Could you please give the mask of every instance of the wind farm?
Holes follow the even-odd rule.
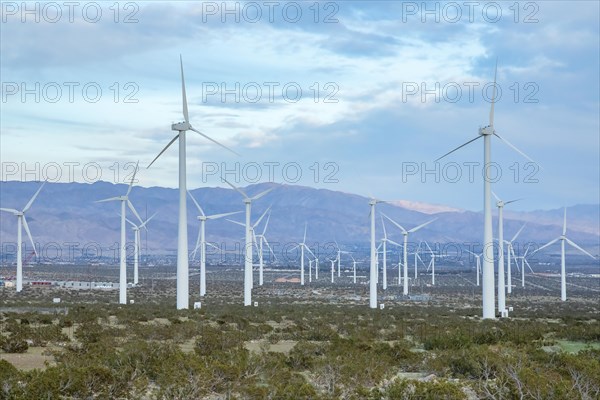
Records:
[[[0,374],[5,398],[267,399],[536,398],[594,399],[600,397],[600,191],[600,136],[597,26],[600,5],[591,1],[469,5],[398,2],[171,3],[159,2],[71,5],[3,2],[2,91],[0,154]]]

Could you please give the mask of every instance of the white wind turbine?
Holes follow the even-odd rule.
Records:
[[[154,159],[148,166],[148,169],[177,139],[179,142],[179,200],[178,233],[177,268],[177,309],[185,309],[189,308],[189,272],[187,222],[187,209],[186,194],[187,190],[186,173],[186,132],[190,130],[195,132],[207,139],[239,156],[239,154],[201,132],[192,127],[189,121],[189,117],[185,86],[182,58],[180,55],[181,78],[182,84],[182,97],[184,121],[172,124],[171,129],[178,132],[175,136]]]
[[[114,197],[96,201],[96,203],[114,201],[120,201],[121,205],[120,216],[121,220],[120,243],[120,266],[119,289],[119,304],[126,304],[127,300],[126,262],[126,204],[141,224],[142,220],[129,199],[129,195],[131,191],[138,169],[138,165],[136,164],[135,170],[125,195],[123,196]]]
[[[236,214],[243,212],[241,211],[217,214],[207,216],[199,204],[189,190],[188,193],[193,202],[200,213],[197,218],[200,222],[199,231],[195,247],[192,253],[192,259],[194,259],[197,251],[200,250],[200,296],[206,296],[206,247],[205,224],[207,220],[213,220]]]
[[[335,265],[336,259],[332,259],[328,260],[332,263],[331,266],[331,282],[333,285],[334,281]]]
[[[353,264],[353,283],[356,284],[356,265],[357,263],[355,259],[352,255],[349,256],[352,258]]]
[[[223,178],[226,183],[243,196],[243,201],[245,205],[245,257],[244,280],[244,306],[251,306],[251,292],[253,285],[253,252],[252,243],[253,241],[251,219],[251,202],[257,200],[273,190],[273,188],[268,189],[250,198],[246,193]]]
[[[306,243],[307,224],[305,222],[305,228],[304,232],[303,241],[296,246],[289,250],[292,250],[299,247],[301,251],[301,255],[300,259],[301,265],[301,279],[300,281],[301,285],[305,285],[305,272],[304,263],[305,253],[304,255],[305,248],[313,257],[317,257],[314,254],[306,244]]]
[[[527,254],[530,248],[530,246],[527,247],[525,253],[521,256],[516,256],[512,247],[511,245],[511,249],[513,256],[514,259],[515,257],[517,267],[518,269],[518,259],[521,259],[521,281],[523,289],[525,286],[525,264],[526,264],[532,273],[535,273],[526,259]]]
[[[408,238],[409,234],[415,232],[424,227],[438,219],[436,218],[428,221],[411,229],[407,230],[386,215],[381,214],[401,230],[404,237],[403,254],[403,277],[404,275],[403,284],[403,294],[408,296],[408,252],[407,248],[408,242]]]
[[[157,213],[155,213],[145,221],[138,225],[134,223],[130,220],[126,218],[126,221],[131,225],[134,232],[134,285],[137,285],[139,282],[139,260],[141,244],[140,233],[140,229],[143,228],[147,230],[146,225]]]
[[[425,240],[425,243],[427,247],[431,257],[427,270],[428,272],[430,268],[432,272],[432,277],[431,284],[435,286],[435,259],[438,255],[435,254],[427,242]]]
[[[263,256],[264,252],[263,250],[265,244],[269,250],[272,255],[274,260],[277,260],[274,252],[267,240],[265,235],[270,219],[271,214],[269,210],[267,217],[262,233],[258,235],[254,235],[254,239],[256,243],[258,241],[257,247],[258,245],[259,259],[259,286],[263,286],[263,273],[264,265]]]
[[[33,247],[33,250],[37,257],[37,251],[26,220],[25,214],[30,208],[46,182],[43,182],[39,189],[35,193],[23,209],[24,210],[19,211],[15,209],[7,208],[0,208],[0,211],[10,212],[17,217],[17,263],[16,286],[16,291],[21,293],[23,279],[22,268],[23,264],[22,255],[22,227],[24,227],[27,234]]]
[[[552,240],[548,243],[542,246],[533,252],[532,255],[549,246],[555,243],[560,240],[561,242],[561,300],[566,301],[566,279],[565,256],[565,242],[569,243],[573,247],[579,250],[594,259],[596,259],[595,257],[569,239],[566,235],[566,231],[567,227],[566,222],[566,206],[564,212],[563,226],[562,235]]]
[[[381,241],[382,243],[383,258],[382,275],[382,286],[383,290],[387,290],[387,243],[395,245],[399,247],[403,247],[401,245],[394,241],[388,238],[383,218],[381,215],[381,220],[384,236]]]
[[[481,262],[481,256],[484,254],[475,254],[475,253],[468,250],[469,249],[464,249],[469,253],[472,254],[476,259],[476,282],[477,286],[480,286]]]
[[[498,311],[501,316],[505,316],[507,312],[506,309],[506,281],[505,276],[504,253],[503,221],[503,209],[505,205],[518,201],[520,199],[517,199],[505,202],[502,200],[492,191],[492,193],[498,203],[496,203],[498,210],[498,241],[499,245],[498,250],[498,281],[497,285],[498,299]]]
[[[494,125],[494,109],[496,97],[496,83],[497,61],[494,80],[493,93],[489,117],[489,125],[479,129],[478,136],[459,146],[435,160],[436,162],[461,148],[482,137],[484,138],[484,194],[483,192],[484,212],[483,253],[483,274],[482,297],[483,318],[488,319],[495,319],[494,274],[494,264],[491,203],[491,180],[489,174],[490,168],[492,164],[491,155],[491,137],[495,136],[524,157],[533,162],[533,160],[495,132]]]
[[[504,241],[507,246],[507,282],[508,280],[507,287],[507,293],[512,294],[512,271],[511,254],[514,255],[513,244],[519,235],[526,225],[525,223],[517,232],[510,241]],[[518,262],[517,267],[518,269]]]

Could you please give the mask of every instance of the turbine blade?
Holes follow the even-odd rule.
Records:
[[[158,212],[155,212],[155,213],[140,225],[140,228],[144,227],[147,230],[145,226],[146,224],[158,214]]]
[[[431,220],[418,226],[413,228],[408,231],[408,233],[411,233],[416,231],[437,220],[439,218],[435,218]]]
[[[494,117],[494,109],[496,97],[496,88],[497,68],[497,60],[496,58],[496,62],[494,80],[493,93],[490,111],[489,118],[489,124],[492,128],[493,127]]]
[[[253,229],[257,226],[258,226],[261,221],[268,212],[269,212],[270,208],[271,207],[268,207],[259,218],[252,227],[253,227]]]
[[[147,169],[165,152],[173,143],[173,142],[179,138],[179,132],[162,150],[152,161],[147,167]]]
[[[36,256],[38,256],[37,249],[36,251],[35,245],[30,232],[26,219],[25,215],[23,215],[22,219],[23,225],[33,247],[34,253],[35,251]]]
[[[135,180],[135,177],[137,173],[139,164],[139,160],[136,164],[136,166],[130,183],[126,194],[127,197],[130,193],[132,189],[133,184]]]
[[[240,222],[228,219],[225,219],[228,221],[235,224],[245,227],[245,224]]]
[[[388,239],[386,239],[387,242],[399,247],[403,247],[404,246],[392,240]]]
[[[401,225],[394,221],[389,217],[386,214],[382,213],[380,214],[382,215],[396,226],[404,233],[407,233],[406,229],[404,229]]]
[[[514,242],[519,235],[527,224],[525,223],[517,232],[510,241],[510,243]]]
[[[230,186],[236,191],[243,195],[244,198],[249,199],[249,198],[244,191],[243,191],[239,188],[235,186],[228,181],[224,178],[221,179],[228,184]]]
[[[122,199],[119,197],[111,197],[113,198],[102,199],[104,200],[98,200],[94,202],[97,203],[112,201],[119,201]]]
[[[531,272],[534,273],[533,269],[532,268],[526,259],[524,259],[525,264],[526,264]]]
[[[198,230],[198,232],[196,244],[191,256],[192,261],[194,259],[198,249],[200,248],[201,230],[201,225],[200,223]]]
[[[2,211],[14,213],[19,213],[19,211],[15,209],[7,208],[0,208],[0,211]]]
[[[256,200],[262,197],[273,190],[275,188],[271,188],[267,190],[256,195],[251,198],[252,201]]]
[[[22,212],[26,212],[31,206],[38,195],[46,183],[47,182],[43,182],[39,189],[36,192],[29,201],[25,207]]]
[[[209,242],[205,242],[206,245],[214,248],[220,251],[222,250],[217,246]]]
[[[305,223],[305,227],[304,231],[303,242],[301,243],[305,243],[306,241],[307,225],[306,221]]]
[[[277,260],[276,256],[273,250],[269,244],[267,240],[263,235],[262,238],[262,239],[269,249],[269,250],[273,256],[274,260]]]
[[[459,146],[447,153],[433,161],[436,162],[458,150],[463,147],[477,140],[481,137],[483,137],[480,135]]]
[[[500,136],[496,133],[494,131],[494,135],[515,151],[521,155],[525,158],[532,162],[537,164],[536,162],[527,155],[505,139]]]
[[[594,259],[596,259],[596,257],[595,257],[591,254],[585,250],[569,239],[567,238],[565,238],[568,243],[572,246],[589,256]]]
[[[271,212],[269,212],[267,216],[267,219],[264,226],[262,234],[264,236],[266,232],[270,219]]]
[[[126,200],[127,204],[129,208],[134,214],[136,216],[140,223],[142,223],[142,219],[141,218],[134,207],[132,203],[128,200]]]
[[[185,121],[189,123],[188,107],[187,102],[186,91],[185,86],[184,75],[182,59],[181,53],[180,55],[181,79],[182,81],[182,95],[183,109],[183,113]]]
[[[243,212],[241,211],[238,211],[234,212],[230,212],[228,213],[216,214],[205,217],[208,219],[212,219],[212,220],[221,218],[223,217],[238,214]]]
[[[564,211],[563,228],[563,235],[566,235],[566,207],[564,207]]]
[[[133,227],[137,227],[136,224],[135,224],[127,218],[125,218],[126,222],[127,222],[133,226]],[[119,217],[120,219],[120,213],[117,213],[117,214]]]
[[[387,239],[387,234],[384,221],[383,217],[380,214],[382,226],[384,235],[384,239],[388,240]]]
[[[544,245],[533,251],[532,254],[534,254],[551,245],[555,243],[562,238],[559,237],[557,238],[556,238]]]
[[[312,252],[308,246],[304,245],[305,249],[315,258],[316,258],[316,255]]]
[[[203,210],[199,204],[195,199],[189,190],[188,189],[188,194],[197,208],[203,217],[205,214]]]
[[[492,194],[494,197],[498,202],[502,200],[498,197],[494,191],[492,191]]]
[[[523,200],[523,198],[519,198],[517,199],[511,200],[504,203],[505,205],[508,204],[513,203],[518,201]]]
[[[242,156],[240,154],[228,147],[217,141],[213,139],[207,135],[190,126],[190,130],[191,130],[197,133],[207,139],[238,156]]]

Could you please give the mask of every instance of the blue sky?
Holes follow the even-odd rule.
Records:
[[[533,164],[496,139],[491,150],[500,175],[492,188],[504,199],[525,197],[514,208],[526,210],[600,201],[599,3],[594,1],[571,2],[551,1],[502,3],[480,2],[470,8],[462,2],[426,2],[391,1],[289,2],[227,2],[228,14],[220,2],[181,2],[104,2],[98,15],[98,2],[77,2],[70,11],[63,3],[28,3],[28,12],[20,2],[2,2],[1,47],[2,100],[0,146],[3,179],[81,181],[122,181],[131,170],[130,162],[140,161],[139,185],[177,187],[177,145],[172,146],[149,170],[144,168],[174,136],[170,124],[182,120],[179,54],[183,56],[191,123],[198,129],[242,154],[239,158],[188,131],[188,187],[222,186],[218,172],[230,171],[226,177],[242,186],[270,180],[380,197],[440,204],[472,210],[481,210],[483,141],[479,140],[435,164],[434,159],[477,135],[479,126],[487,126],[495,62],[498,57],[498,84],[503,93],[496,106],[495,131],[537,161]],[[224,97],[214,88],[230,90]]]

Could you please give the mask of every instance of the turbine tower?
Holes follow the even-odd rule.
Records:
[[[370,308],[375,309],[377,308],[377,271],[376,256],[375,233],[375,205],[378,203],[382,203],[383,201],[371,198],[369,202],[370,208],[370,259],[369,300],[369,304]]]
[[[253,240],[252,235],[252,227],[250,222],[251,218],[251,205],[253,201],[257,200],[273,190],[273,188],[268,189],[250,198],[246,193],[223,178],[226,183],[243,196],[243,201],[245,205],[245,209],[246,213],[245,218],[245,257],[244,280],[244,306],[251,306],[251,292],[253,285],[253,253],[252,244]]]
[[[566,278],[565,255],[565,242],[569,243],[573,247],[579,250],[589,256],[593,259],[597,259],[595,257],[569,239],[566,235],[566,231],[567,227],[566,222],[566,206],[564,212],[563,226],[562,235],[552,240],[548,243],[542,246],[533,252],[532,255],[549,246],[555,243],[560,240],[561,242],[561,300],[566,301]]]
[[[154,213],[151,217],[144,221],[139,225],[135,224],[130,220],[126,218],[126,221],[131,225],[134,232],[134,285],[137,285],[139,282],[139,270],[138,272],[140,250],[141,246],[140,233],[140,229],[143,228],[147,231],[146,224],[158,213]]]
[[[533,160],[495,132],[494,125],[494,109],[496,97],[496,90],[497,60],[496,65],[492,98],[489,116],[489,125],[479,129],[479,135],[454,149],[435,160],[436,162],[463,147],[483,137],[484,141],[484,186],[483,190],[484,216],[483,243],[483,274],[482,299],[483,319],[495,319],[494,272],[493,238],[492,229],[491,194],[491,180],[489,175],[492,164],[491,155],[491,137],[495,136],[507,145],[527,159],[533,162]]]
[[[175,136],[154,159],[148,166],[148,169],[177,139],[179,142],[179,200],[178,233],[177,268],[177,309],[189,309],[189,274],[188,251],[187,221],[186,186],[186,132],[190,130],[197,133],[205,138],[239,156],[239,154],[201,132],[192,127],[189,121],[189,117],[185,86],[182,58],[180,55],[180,61],[182,88],[182,97],[184,121],[172,124],[171,129],[178,132]]]
[[[96,201],[96,203],[114,201],[120,201],[121,205],[120,215],[121,221],[120,228],[121,226],[120,237],[120,266],[119,289],[119,304],[126,304],[127,300],[126,262],[126,205],[133,213],[141,224],[142,220],[129,199],[129,195],[131,191],[138,169],[138,165],[136,163],[136,167],[130,183],[127,190],[126,194],[123,196],[114,197]]]
[[[24,227],[27,234],[33,247],[34,252],[37,256],[38,254],[26,220],[25,214],[30,208],[46,182],[43,182],[42,184],[23,209],[24,210],[19,211],[15,209],[5,208],[0,208],[0,211],[10,212],[17,217],[17,264],[16,287],[17,293],[22,291],[23,276],[22,271],[23,262],[22,257],[22,227]]]
[[[408,252],[407,248],[408,244],[408,238],[409,234],[415,232],[433,222],[438,219],[435,218],[427,222],[417,226],[409,230],[407,230],[401,226],[401,225],[394,221],[386,215],[381,214],[401,230],[404,237],[403,256],[403,277],[404,275],[403,284],[403,294],[408,296]]]
[[[199,231],[196,245],[192,254],[192,258],[193,260],[197,251],[200,248],[200,296],[206,296],[206,250],[205,227],[206,220],[213,220],[240,213],[241,211],[217,214],[207,216],[199,204],[190,192],[188,190],[188,194],[198,210],[200,214],[197,218],[200,222]]]

